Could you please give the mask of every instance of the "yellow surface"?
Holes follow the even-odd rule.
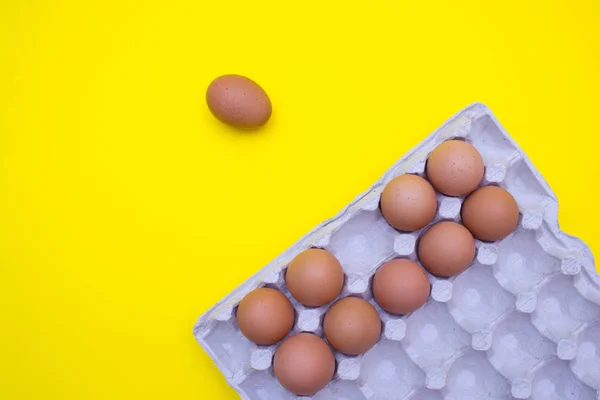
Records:
[[[353,6],[341,1],[155,1],[3,0],[0,9],[0,397],[8,399],[233,399],[237,397],[190,334],[195,318],[323,219],[330,217],[374,181],[399,157],[464,105],[479,100],[489,105],[547,179],[561,200],[560,223],[565,230],[582,238],[598,253],[600,214],[594,207],[600,169],[598,120],[600,83],[599,1],[374,1]],[[274,116],[266,129],[256,134],[238,133],[213,120],[204,103],[204,89],[214,76],[232,72],[248,75],[264,86],[274,102]]]

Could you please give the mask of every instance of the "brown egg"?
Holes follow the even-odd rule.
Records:
[[[283,387],[294,394],[302,396],[311,396],[326,386],[333,377],[335,369],[335,359],[332,351],[323,339],[311,333],[301,333],[288,338],[280,344],[275,353],[273,362],[274,374]]]
[[[237,311],[237,319],[238,325],[242,333],[250,340],[259,345],[271,345],[281,340],[289,333],[293,326],[295,314],[293,306],[287,297],[278,290],[269,288],[259,288],[252,291],[245,296],[239,304]]]
[[[368,302],[360,298],[346,297],[334,303],[327,312],[324,319],[323,326],[325,335],[329,343],[338,351],[347,355],[358,355],[364,353],[378,342],[381,332],[381,321],[375,308]]]
[[[407,259],[394,259],[382,265],[376,272],[373,283],[373,292],[375,299],[381,308],[390,313],[400,315],[408,314],[416,310],[426,302],[430,293],[430,283],[424,269],[416,263]]]
[[[461,211],[463,223],[471,232],[477,238],[483,241],[494,241],[502,239],[514,231],[517,226],[519,217],[519,211],[517,203],[513,196],[506,190],[496,186],[486,186],[477,190],[467,197],[462,206],[462,211]]]
[[[438,191],[449,196],[463,196],[475,190],[482,180],[484,173],[484,166],[482,158],[478,151],[469,143],[457,140],[449,140],[437,146],[430,155],[427,162],[427,175],[429,180]]]
[[[217,78],[209,85],[206,95],[206,100],[209,108],[213,115],[223,122],[238,128],[247,129],[253,129],[265,124],[270,119],[272,111],[271,101],[265,91],[254,81],[246,77],[238,75],[224,75]]]
[[[418,250],[419,259],[425,268],[433,274],[442,277],[450,277],[459,274],[468,268],[474,259],[475,251],[475,246],[474,239],[468,229],[458,223],[452,222],[444,221],[436,224],[429,228],[421,237],[419,241]]]
[[[414,231],[423,228],[434,218],[437,208],[437,201],[434,189],[428,181],[416,175],[405,174],[392,179],[386,186],[381,195],[381,212],[388,223],[395,228],[402,231]]]
[[[317,307],[325,305],[333,301],[340,293],[342,289],[344,281],[344,273],[341,265],[337,258],[327,251],[320,249],[309,249],[300,253],[292,260],[287,269],[285,278],[287,286],[293,297],[305,306],[313,307]]]

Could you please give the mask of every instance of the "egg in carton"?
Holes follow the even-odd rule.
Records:
[[[336,216],[318,226],[200,317],[193,331],[198,342],[212,358],[231,386],[246,400],[301,399],[283,388],[273,374],[272,359],[277,346],[258,346],[246,339],[237,326],[235,311],[242,298],[253,289],[264,286],[279,289],[291,300],[296,312],[294,326],[288,337],[300,332],[311,332],[323,337],[322,321],[328,307],[308,308],[295,301],[285,286],[285,268],[296,255],[311,247],[323,248],[335,255],[342,264],[346,278],[340,298],[351,296],[363,298],[375,306],[383,323],[381,338],[377,344],[364,354],[352,357],[335,352],[336,372],[333,380],[312,398],[316,400],[474,400],[487,399],[600,400],[600,281],[591,252],[582,241],[564,233],[559,228],[557,199],[545,181],[523,152],[502,127],[488,108],[475,103],[458,113],[397,162],[367,191],[360,195]],[[394,316],[382,310],[373,299],[371,285],[374,272],[386,261],[400,257],[417,261],[416,244],[422,231],[400,233],[387,223],[380,212],[379,201],[383,188],[394,177],[407,173],[423,176],[428,155],[440,143],[453,138],[465,139],[480,152],[486,167],[482,185],[495,184],[509,191],[519,204],[520,219],[517,229],[506,238],[492,243],[476,241],[477,251],[472,265],[459,275],[447,279],[428,275],[431,285],[431,296],[427,303],[410,315]],[[438,211],[429,226],[441,220],[460,221],[463,198],[437,194]]]

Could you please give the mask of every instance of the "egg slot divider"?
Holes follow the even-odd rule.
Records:
[[[285,390],[273,376],[272,359],[277,346],[257,346],[242,335],[236,323],[235,308],[244,296],[257,287],[266,286],[279,289],[291,300],[296,312],[296,322],[288,336],[304,331],[323,336],[322,319],[328,307],[307,308],[295,301],[285,286],[285,268],[298,253],[310,247],[326,248],[339,259],[347,277],[340,297],[353,296],[364,298],[375,306],[384,324],[380,341],[362,356],[350,357],[334,351],[337,363],[334,379],[312,398],[316,400],[479,400],[483,399],[600,400],[600,281],[590,249],[580,240],[561,231],[558,224],[558,203],[555,195],[538,171],[485,105],[476,103],[459,112],[400,159],[375,183],[334,217],[319,225],[202,315],[192,330],[196,339],[214,361],[228,382],[244,400],[304,399]],[[385,221],[379,209],[380,192],[392,178],[408,172],[423,176],[428,155],[439,143],[452,138],[461,138],[473,144],[481,154],[486,168],[482,185],[495,184],[507,189],[519,204],[520,220],[517,229],[505,239],[492,243],[476,241],[477,251],[473,264],[464,272],[450,279],[428,276],[432,286],[429,302],[411,314],[401,317],[387,314],[374,302],[370,288],[372,277],[379,266],[390,259],[402,257],[417,261],[415,246],[423,230],[411,233],[399,233]],[[448,197],[437,193],[438,209],[432,224],[441,220],[460,221],[461,198]]]

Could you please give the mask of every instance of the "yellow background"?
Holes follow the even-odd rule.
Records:
[[[600,216],[594,205],[600,171],[598,116],[600,108],[600,8],[598,0],[490,1],[373,1],[369,2],[311,1],[102,0],[1,0],[0,17],[0,399],[231,399],[238,398],[191,336],[195,318],[319,222],[331,216],[379,177],[394,161],[462,107],[476,100],[488,104],[544,175],[559,197],[561,227],[585,240],[596,253],[600,248]],[[274,117],[264,130],[252,134],[236,132],[218,123],[207,111],[203,92],[212,78],[224,73],[240,73],[254,78],[267,90],[274,104]]]

